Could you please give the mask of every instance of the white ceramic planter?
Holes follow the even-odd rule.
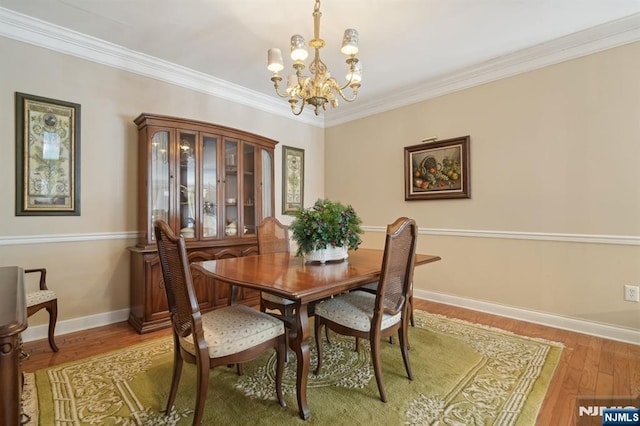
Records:
[[[342,260],[348,258],[348,247],[344,246],[345,247],[329,247],[325,249],[314,250],[309,253],[305,254],[304,257],[307,262],[317,262],[324,263],[328,261]]]

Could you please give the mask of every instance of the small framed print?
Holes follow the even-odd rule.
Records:
[[[16,92],[16,216],[39,215],[80,215],[80,105],[72,103]]]
[[[470,198],[470,150],[469,146],[470,136],[464,136],[456,138],[410,146],[404,148],[405,175],[405,201],[418,200],[465,198]]]
[[[291,215],[303,207],[304,199],[304,149],[283,146],[283,174],[282,179],[283,183],[282,200],[282,213]]]

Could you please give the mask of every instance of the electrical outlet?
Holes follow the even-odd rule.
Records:
[[[626,285],[624,287],[624,301],[640,302],[640,287],[638,286]]]

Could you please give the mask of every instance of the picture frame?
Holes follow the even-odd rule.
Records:
[[[16,92],[15,96],[16,118],[16,216],[80,216],[80,136],[81,108],[80,104]]]
[[[292,215],[298,210],[304,206],[304,149],[287,146],[283,146],[283,171],[282,180],[283,184],[282,197],[282,214]]]
[[[463,136],[445,140],[430,142],[404,147],[405,201],[420,200],[470,198],[470,136]]]

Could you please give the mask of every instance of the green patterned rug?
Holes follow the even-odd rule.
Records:
[[[326,345],[322,375],[309,375],[307,396],[312,418],[305,422],[298,417],[295,389],[295,356],[291,356],[285,372],[284,389],[287,408],[282,408],[276,403],[274,386],[275,354],[269,353],[245,366],[245,375],[239,378],[233,368],[220,367],[211,371],[204,425],[342,424],[359,425],[383,424],[388,425],[533,425],[561,353],[561,345],[546,341],[525,338],[496,329],[415,311],[416,326],[409,330],[410,352],[414,381],[408,380],[397,344],[382,343],[383,372],[388,399],[387,403],[380,402],[367,344],[362,344],[360,353],[354,352],[354,340],[332,335],[332,345]],[[26,377],[27,406],[34,420],[31,424],[52,425],[190,425],[195,396],[194,390],[195,377],[193,365],[185,364],[174,413],[166,418],[161,412],[170,386],[172,361],[172,339],[167,337],[91,358],[38,371]],[[315,346],[311,346],[311,370],[316,364]]]

